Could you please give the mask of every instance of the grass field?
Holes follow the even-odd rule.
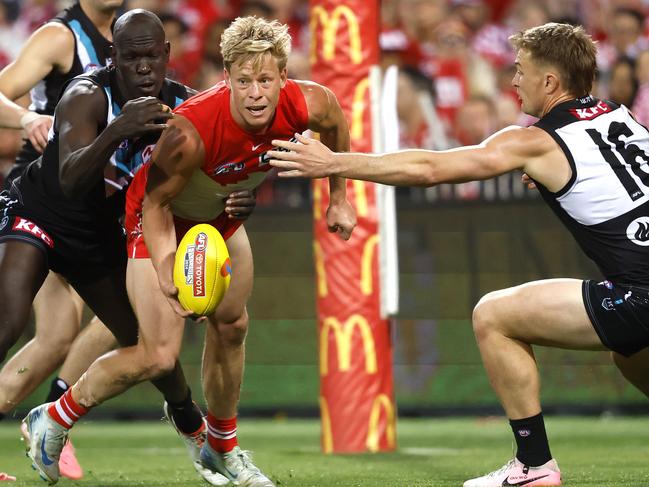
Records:
[[[395,453],[323,456],[319,451],[319,423],[314,420],[242,420],[239,431],[242,446],[255,451],[255,462],[281,487],[386,487],[461,486],[465,479],[498,467],[510,457],[512,450],[510,429],[503,418],[490,419],[401,419],[398,428],[399,451]],[[183,447],[168,425],[154,422],[88,422],[78,425],[74,433],[78,457],[87,471],[83,481],[60,480],[59,485],[100,486],[198,486],[203,485],[186,459]],[[562,468],[565,486],[626,487],[649,487],[649,418],[550,418],[546,421],[553,451]],[[18,438],[18,422],[0,424],[0,469],[18,477],[18,481],[5,484],[13,486],[45,485],[30,467]]]

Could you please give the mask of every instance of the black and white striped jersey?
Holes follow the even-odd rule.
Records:
[[[572,177],[560,191],[553,193],[537,182],[541,195],[574,236],[581,248],[598,266],[606,278],[614,282],[649,286],[649,131],[635,120],[626,107],[589,96],[559,104],[535,124],[552,136],[562,149],[572,169]]]

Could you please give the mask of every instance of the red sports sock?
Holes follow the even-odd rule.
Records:
[[[65,428],[70,429],[76,422],[79,419],[89,411],[89,409],[77,404],[72,397],[72,388],[70,388],[57,400],[51,403],[48,409],[48,413],[52,419]]]
[[[228,419],[219,419],[214,416],[208,411],[207,419],[208,425],[208,443],[216,452],[223,453],[229,452],[238,444],[236,432],[237,428],[237,420],[236,416]]]

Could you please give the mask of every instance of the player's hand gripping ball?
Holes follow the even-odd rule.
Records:
[[[206,316],[211,314],[221,301],[230,284],[231,272],[231,266],[228,249],[222,236],[215,228],[207,224],[198,224],[188,230],[179,244],[176,252],[173,277],[175,285],[178,289],[178,300],[183,307],[198,316]]]

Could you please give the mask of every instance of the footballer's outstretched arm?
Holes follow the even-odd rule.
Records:
[[[143,234],[153,265],[156,270],[161,289],[169,301],[172,307],[179,315],[187,317],[192,314],[181,306],[177,298],[178,291],[173,282],[173,269],[177,245],[173,217],[170,206],[171,202],[186,186],[195,170],[199,169],[205,157],[205,150],[200,136],[192,124],[183,116],[176,116],[169,124],[156,145],[152,158],[153,162],[149,170],[143,205]]]
[[[298,143],[276,140],[273,144],[288,151],[269,151],[270,164],[281,169],[280,177],[304,177],[317,178],[336,175],[398,186],[431,186],[442,183],[455,183],[485,179],[517,169],[522,169],[534,179],[542,181],[548,177],[548,164],[555,164],[558,158],[546,159],[549,153],[560,153],[557,145],[547,133],[535,127],[526,128],[510,127],[497,132],[479,145],[462,147],[445,151],[409,150],[381,154],[341,153],[334,152],[316,140],[298,136]]]

